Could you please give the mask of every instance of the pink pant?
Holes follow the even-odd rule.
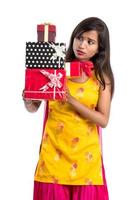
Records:
[[[62,185],[50,183],[43,183],[35,181],[34,184],[34,196],[33,200],[109,200],[107,186],[105,177],[104,166],[103,169],[103,173],[104,185],[95,185],[83,186],[77,185],[79,186],[73,185]]]

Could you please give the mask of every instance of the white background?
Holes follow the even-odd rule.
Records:
[[[111,62],[115,77],[115,93],[112,103],[110,120],[108,126],[103,131],[103,154],[107,180],[109,190],[110,200],[125,200],[134,199],[133,187],[134,177],[134,165],[133,161],[134,143],[134,128],[133,130],[134,119],[133,115],[134,111],[133,105],[134,99],[133,91],[134,55],[134,32],[133,23],[134,14],[132,2],[131,0],[124,1],[120,0],[97,0],[85,0],[80,1],[72,0],[71,2],[62,0],[48,1],[43,0],[33,1],[34,0],[20,1],[14,0],[10,1],[4,0],[0,7],[0,96],[0,185],[0,200],[28,200],[32,199],[34,173],[37,161],[42,132],[44,105],[40,107],[39,111],[33,114],[27,112],[24,107],[21,95],[24,87],[25,57],[25,41],[37,41],[36,25],[45,21],[54,23],[57,27],[57,42],[65,42],[68,44],[71,32],[78,23],[85,18],[95,16],[104,20],[109,28],[111,45]]]

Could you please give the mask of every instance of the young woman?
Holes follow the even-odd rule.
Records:
[[[108,200],[108,193],[105,176],[100,144],[99,141],[98,127],[106,128],[109,118],[111,101],[114,89],[114,80],[110,62],[110,55],[109,32],[105,23],[100,18],[92,17],[84,20],[77,25],[72,34],[66,56],[66,61],[70,62],[77,60],[81,63],[81,76],[77,78],[71,78],[67,80],[67,84],[66,101],[49,101],[48,105],[49,109],[48,116],[44,130],[44,134],[41,145],[40,155],[35,174],[34,193],[34,200]],[[31,112],[36,111],[40,105],[40,101],[25,101],[26,108]],[[91,69],[91,63],[93,63],[93,67]]]

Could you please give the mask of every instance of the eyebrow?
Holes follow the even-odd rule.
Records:
[[[87,37],[87,39],[93,41],[93,42],[97,42],[98,41],[91,38]],[[83,37],[84,38],[82,35],[82,34],[81,34],[76,37]]]
[[[92,41],[97,42],[97,41],[91,38],[87,38],[87,39]]]
[[[87,37],[87,39],[92,41],[96,42],[98,41],[91,38]],[[82,34],[81,36],[83,37]]]

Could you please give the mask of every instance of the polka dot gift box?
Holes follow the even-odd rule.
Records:
[[[43,42],[27,42],[26,45],[26,67],[29,68],[51,68],[55,69],[64,68],[65,52],[65,44],[63,43],[44,42]]]

